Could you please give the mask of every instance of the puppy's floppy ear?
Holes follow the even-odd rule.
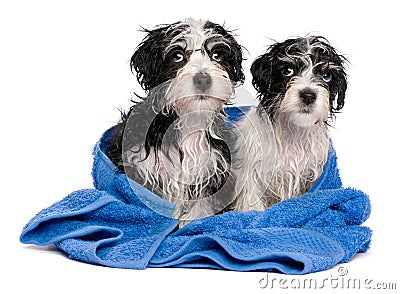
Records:
[[[144,29],[143,31],[147,33],[147,35],[142,41],[139,45],[131,58],[130,64],[132,72],[136,72],[138,82],[145,91],[148,91],[159,84],[158,78],[159,79],[160,70],[163,60],[163,42],[165,38],[165,33],[168,27],[169,26],[164,26],[153,30],[148,30]]]
[[[334,65],[332,68],[333,78],[333,85],[331,85],[330,94],[330,109],[332,113],[337,112],[343,108],[345,100],[345,96],[347,88],[347,75],[345,69],[345,67],[348,62],[345,56],[338,54],[335,48],[331,46],[325,38],[321,37],[316,38],[323,44],[325,52],[327,52],[329,57],[328,61]]]
[[[336,69],[333,74],[334,75],[335,85],[334,92],[331,98],[332,99],[331,104],[331,111],[336,112],[342,109],[344,105],[345,100],[345,96],[347,88],[347,75],[345,71],[345,65],[348,61],[344,56],[338,55],[334,49],[332,49],[334,53],[335,58],[333,58],[334,63],[337,65]],[[335,101],[336,98],[336,106],[333,105]]]
[[[233,81],[238,84],[242,84],[245,80],[245,76],[243,72],[242,64],[243,58],[243,53],[242,48],[232,37],[233,41],[231,41],[231,48],[233,63],[234,74],[231,77],[232,81]]]
[[[336,105],[336,107],[332,108],[336,111],[338,111],[343,108],[344,104],[345,97],[345,93],[347,89],[347,81],[346,74],[345,72],[341,70],[337,75],[336,79],[338,80],[336,82],[337,86]]]
[[[235,85],[241,84],[244,82],[245,78],[243,71],[242,63],[243,59],[243,51],[242,46],[238,44],[233,35],[232,32],[225,30],[225,34],[224,36],[228,41],[229,39],[229,44],[232,56],[230,61],[232,65],[232,69],[230,71],[230,77],[233,82],[237,84]]]
[[[252,83],[254,87],[261,96],[266,96],[270,91],[271,81],[271,77],[273,65],[273,59],[274,61],[273,54],[270,52],[262,55],[255,59],[251,66],[250,70],[252,75]]]

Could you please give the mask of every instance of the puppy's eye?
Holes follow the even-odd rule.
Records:
[[[288,65],[284,67],[282,71],[282,74],[286,77],[290,77],[294,75],[294,70],[292,66]]]
[[[332,73],[329,71],[328,71],[322,74],[322,80],[327,83],[329,83],[332,79]]]
[[[185,57],[185,55],[183,51],[181,50],[176,50],[172,52],[171,57],[172,61],[175,63],[179,63],[183,61],[184,61]]]
[[[211,59],[217,62],[220,62],[222,59],[222,55],[221,53],[217,51],[218,52],[213,52],[211,55]]]

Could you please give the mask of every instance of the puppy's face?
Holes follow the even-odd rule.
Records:
[[[325,122],[335,112],[343,107],[347,84],[345,71],[343,66],[345,59],[336,53],[335,49],[324,39],[320,37],[309,37],[286,40],[282,43],[277,43],[271,46],[266,54],[262,55],[253,62],[251,69],[253,77],[253,84],[259,93],[260,103],[273,120],[278,115],[285,117],[291,122],[300,127],[308,127],[320,122]]]
[[[219,111],[231,97],[233,93],[233,87],[244,80],[242,68],[242,49],[231,34],[221,26],[208,21],[197,21],[189,19],[184,21],[159,27],[154,30],[147,30],[148,34],[139,46],[131,59],[131,68],[136,71],[138,80],[144,90],[148,91],[168,82],[169,86],[167,93],[168,104],[172,105],[179,116],[192,111]]]

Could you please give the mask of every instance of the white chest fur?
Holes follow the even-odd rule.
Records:
[[[236,189],[237,198],[235,206],[236,210],[244,211],[255,210],[263,210],[279,201],[297,196],[306,192],[315,182],[321,174],[328,155],[329,141],[325,124],[320,123],[308,128],[302,128],[290,125],[287,121],[278,117],[272,124],[266,115],[260,114],[253,108],[239,124],[242,136],[238,143],[238,160],[242,162],[236,173],[237,178]]]
[[[174,216],[181,219],[193,219],[197,217],[210,215],[214,213],[213,208],[207,208],[207,201],[200,201],[198,205],[195,200],[203,199],[209,196],[207,193],[210,183],[217,186],[225,180],[225,176],[229,173],[229,163],[220,152],[212,147],[209,141],[209,136],[217,137],[208,128],[186,128],[182,124],[178,124],[173,131],[176,133],[175,139],[177,140],[177,144],[168,144],[168,147],[162,148],[156,153],[152,149],[146,159],[144,149],[140,153],[130,152],[126,152],[126,160],[139,174],[142,181],[141,184],[146,186],[152,190],[161,197],[172,202],[176,205]],[[178,149],[173,146],[180,146]],[[192,126],[195,124],[186,124],[188,125]],[[136,146],[133,150],[138,150]]]

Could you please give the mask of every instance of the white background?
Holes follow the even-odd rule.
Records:
[[[339,114],[331,132],[345,186],[353,186],[369,194],[373,205],[371,218],[365,223],[373,229],[373,240],[370,252],[358,255],[346,266],[349,278],[372,279],[377,282],[395,282],[400,289],[398,240],[399,210],[399,132],[398,111],[400,96],[398,91],[400,66],[399,15],[394,1],[249,1],[85,1],[2,1],[0,5],[0,56],[1,200],[1,236],[0,250],[2,273],[0,280],[0,293],[148,293],[152,292],[173,293],[265,293],[271,290],[259,288],[259,280],[266,277],[265,273],[247,273],[207,270],[172,269],[124,270],[90,265],[70,260],[51,246],[44,248],[19,244],[19,235],[24,225],[40,210],[61,199],[74,190],[92,187],[91,175],[92,147],[104,131],[119,120],[118,108],[127,108],[134,91],[140,92],[136,81],[129,68],[129,60],[135,48],[144,36],[139,27],[151,28],[158,24],[174,22],[189,17],[208,19],[237,30],[237,40],[248,49],[244,66],[247,79],[243,88],[254,95],[249,70],[252,60],[265,51],[272,39],[282,41],[287,37],[311,34],[323,35],[351,61],[348,68],[349,86],[343,113]],[[339,266],[331,270],[299,278],[336,278]],[[256,103],[251,98],[242,96],[237,99],[238,104]],[[326,286],[323,292],[338,293],[342,290]],[[268,278],[294,278],[277,274],[269,274]]]

